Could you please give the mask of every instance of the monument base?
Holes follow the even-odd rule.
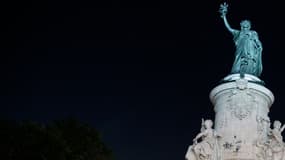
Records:
[[[212,126],[213,122],[209,120],[202,121],[201,133],[196,136],[193,141],[193,145],[189,146],[186,156],[186,160],[285,160],[285,145],[282,139],[281,133],[285,128],[285,124],[282,128],[280,121],[274,121],[273,127],[270,126],[271,122],[268,116],[269,110],[274,101],[274,97],[271,91],[261,84],[263,82],[257,77],[246,74],[242,76],[239,74],[233,74],[225,77],[222,83],[217,86],[211,91],[210,96],[211,102],[213,103],[216,114],[213,129]]]
[[[249,82],[256,83],[262,85],[266,84],[263,82],[265,81],[263,81],[257,77],[249,74],[240,74],[236,73],[238,74],[231,74],[227,76],[220,81],[220,83],[232,82],[237,80],[240,79],[244,79],[248,81]]]

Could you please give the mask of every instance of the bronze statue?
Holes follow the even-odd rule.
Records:
[[[262,45],[260,41],[259,40],[257,32],[250,30],[251,26],[251,24],[249,20],[243,20],[240,24],[241,28],[240,30],[232,29],[229,24],[227,20],[226,16],[228,9],[228,5],[225,3],[220,5],[220,13],[226,27],[233,36],[233,39],[236,47],[235,58],[232,68],[231,72],[232,74],[239,73],[243,75],[246,74],[250,74],[258,77],[261,75],[262,69]]]

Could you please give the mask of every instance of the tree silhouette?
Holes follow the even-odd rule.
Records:
[[[21,160],[25,159],[34,160],[112,160],[112,153],[102,141],[100,136],[97,130],[84,123],[81,122],[73,118],[67,118],[69,119],[55,121],[49,124],[43,124],[32,122],[23,122],[17,123],[15,122],[0,120],[0,159],[11,160]]]

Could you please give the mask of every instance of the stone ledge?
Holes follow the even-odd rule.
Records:
[[[229,82],[223,83],[215,87],[210,93],[210,99],[213,104],[215,104],[216,100],[217,97],[226,92],[237,89],[241,90],[245,89],[249,89],[250,90],[255,91],[260,94],[267,98],[269,106],[269,107],[273,104],[274,100],[274,96],[272,92],[268,89],[262,85],[260,85],[256,83],[250,82],[246,79],[243,79],[239,78],[232,82]]]

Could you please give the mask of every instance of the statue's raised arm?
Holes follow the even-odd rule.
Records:
[[[222,18],[227,29],[232,33],[236,31],[235,29],[231,28],[231,27],[228,22],[226,16],[226,15],[228,11],[228,5],[225,1],[224,3],[220,5],[220,10],[219,11],[221,15],[221,19]]]

